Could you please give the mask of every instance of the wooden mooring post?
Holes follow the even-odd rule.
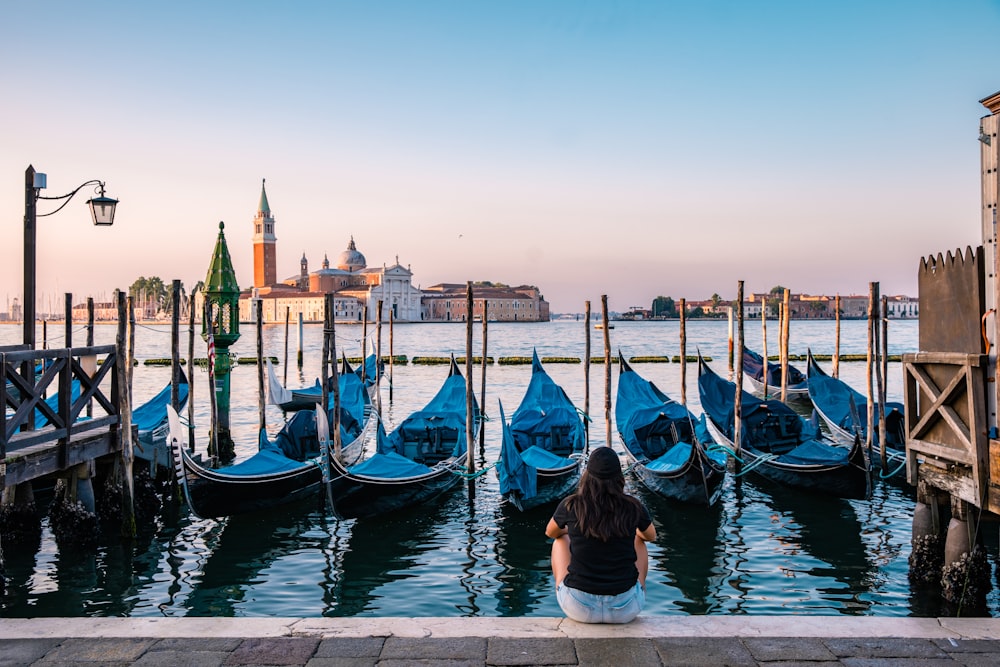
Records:
[[[381,420],[382,414],[381,392],[382,348],[382,332],[383,300],[377,300],[376,317],[376,334],[375,355],[376,359],[375,370],[376,375],[374,379],[376,411]],[[362,363],[367,363],[364,357]]]
[[[742,409],[743,360],[744,342],[744,314],[743,310],[744,282],[740,279],[737,290],[737,318],[738,348],[733,356],[735,360],[735,373],[734,377],[735,389],[733,436],[734,448],[736,456],[729,458],[729,467],[732,472],[738,472],[742,467],[738,458],[741,454],[742,426],[741,415]]]
[[[189,452],[193,454],[195,450],[194,399],[194,369],[195,359],[194,355],[195,335],[195,318],[194,295],[190,296],[188,309],[189,313],[188,360],[187,364],[188,372],[188,440]]]
[[[481,389],[479,406],[481,406],[482,416],[479,425],[479,438],[480,456],[485,457],[485,427],[486,421],[485,414],[487,379],[488,351],[487,347],[488,337],[488,301],[484,298],[482,302],[482,341],[481,374]]]
[[[610,343],[607,295],[601,295],[602,309],[602,322],[604,345],[604,359],[605,379],[604,388],[605,410],[605,444],[611,448],[612,445],[611,406],[611,350]]]
[[[590,437],[589,433],[591,420],[590,415],[590,376],[591,354],[591,303],[588,299],[585,303],[585,315],[584,319],[585,337],[584,376],[584,410],[585,418],[584,422],[585,436],[585,452],[589,453]]]
[[[466,389],[466,450],[467,468],[469,476],[468,483],[468,491],[470,502],[475,496],[475,481],[474,474],[476,469],[474,453],[475,435],[475,401],[472,376],[473,362],[472,354],[474,317],[473,286],[472,281],[467,281],[466,333],[465,377]]]
[[[680,370],[681,400],[681,404],[686,407],[687,406],[686,391],[686,299],[681,297],[679,301],[680,307],[680,317],[679,321],[680,337],[680,358],[681,366]]]
[[[127,312],[129,301],[123,292],[117,291],[117,301],[119,321],[116,339],[118,354],[116,362],[118,375],[118,405],[120,421],[120,463],[122,475],[123,511],[121,533],[123,537],[134,538],[136,531],[134,508],[133,465],[133,449],[131,419],[131,392],[130,387],[131,347],[126,347],[126,322],[129,329],[133,328],[134,314]]]
[[[263,340],[263,300],[257,299],[255,303],[256,352],[257,370],[257,393],[259,418],[258,431],[266,429],[265,381],[264,376],[265,372],[264,363]]]

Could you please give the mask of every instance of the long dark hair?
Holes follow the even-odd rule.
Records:
[[[575,514],[579,530],[587,537],[606,542],[613,538],[632,537],[635,531],[635,508],[640,505],[638,500],[624,493],[624,475],[618,475],[609,479],[602,479],[585,471],[582,475],[576,492],[567,498],[567,507]]]

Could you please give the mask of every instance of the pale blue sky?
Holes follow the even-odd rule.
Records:
[[[295,275],[304,250],[313,268],[343,250],[352,234],[370,265],[409,263],[417,285],[482,280],[537,284],[557,312],[576,312],[605,293],[613,310],[648,304],[659,294],[693,299],[734,296],[738,279],[752,292],[782,284],[799,293],[867,293],[869,280],[881,281],[883,293],[916,295],[916,268],[922,256],[979,243],[979,118],[987,112],[977,101],[999,90],[1000,0],[821,2],[211,2],[132,3],[92,1],[1,4],[0,209],[6,221],[0,251],[0,299],[21,294],[23,174],[28,164],[48,174],[48,195],[65,194],[87,179],[100,178],[121,202],[114,228],[93,228],[80,195],[62,212],[39,221],[38,292],[61,304],[61,292],[98,296],[145,274],[192,284],[205,276],[219,220],[223,220],[241,287],[252,283],[252,223],[263,177],[277,224],[279,277]]]

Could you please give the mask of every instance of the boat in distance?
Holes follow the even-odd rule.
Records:
[[[763,400],[742,389],[741,430],[740,446],[736,447],[733,440],[736,385],[715,373],[700,357],[698,380],[701,404],[707,417],[706,423],[716,442],[732,447],[747,471],[752,471],[775,482],[800,489],[851,499],[866,499],[870,492],[869,463],[858,438],[848,447],[832,444],[822,437],[817,424],[810,424],[780,400]]]
[[[410,414],[388,436],[380,420],[376,430],[377,451],[363,460],[351,465],[330,457],[330,494],[335,514],[342,518],[357,518],[389,513],[404,507],[430,501],[455,486],[467,473],[466,381],[452,356],[448,375],[436,394],[423,408]],[[481,414],[473,397],[473,432],[477,431]]]
[[[653,383],[636,373],[619,352],[619,374],[615,412],[615,419],[630,470],[646,488],[660,496],[682,502],[713,505],[721,495],[726,471],[726,454],[715,445],[703,419],[696,419],[685,406],[671,399]]]
[[[765,375],[764,366],[764,361],[761,355],[747,347],[743,349],[743,363],[744,377],[753,388],[755,394],[764,395],[766,390],[768,398],[776,396],[780,393],[781,381],[781,365],[768,361],[766,365],[767,369]],[[786,389],[788,400],[809,401],[807,376],[794,366],[788,363],[788,383]]]
[[[561,386],[555,383],[544,369],[535,350],[533,350],[531,376],[526,392],[508,424],[501,404],[502,443],[497,468],[501,494],[509,502],[522,511],[557,501],[574,490],[579,480],[581,463],[586,443],[586,431],[583,418]]]
[[[221,468],[212,468],[202,465],[186,449],[186,430],[176,412],[168,406],[170,429],[168,438],[172,450],[177,481],[193,514],[203,518],[213,518],[255,511],[291,502],[320,492],[327,455],[320,442],[318,415],[324,415],[328,433],[333,422],[333,408],[296,411],[271,442],[263,428],[259,434],[259,451],[245,461]],[[340,393],[340,412],[339,419],[342,447],[341,456],[347,466],[362,458],[366,439],[377,419],[372,409],[370,397],[360,378],[348,368],[338,378]]]

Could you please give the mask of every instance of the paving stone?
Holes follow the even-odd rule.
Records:
[[[41,662],[45,663],[65,661],[71,663],[93,663],[97,662],[114,663],[122,662],[127,663],[134,662],[150,647],[159,640],[148,638],[72,638],[62,641],[57,647],[46,653]]]
[[[166,650],[168,651],[149,651],[133,663],[133,667],[222,667],[229,655],[228,651],[203,651],[199,650],[181,651]]]
[[[955,639],[938,638],[931,641],[948,654],[965,652],[980,653],[1000,653],[1000,640],[980,639]]]
[[[756,667],[757,662],[741,641],[737,638],[715,637],[711,638],[697,637],[677,637],[675,638],[659,638],[652,641],[658,652],[662,663],[671,667]]]
[[[487,642],[485,638],[470,637],[460,638],[416,638],[388,637],[385,641],[379,656],[382,661],[393,660],[444,660],[475,661],[478,665],[485,661]]]
[[[574,665],[578,664],[574,642],[568,638],[506,638],[494,637],[489,639],[486,660],[489,665],[505,666],[518,665]]]
[[[119,661],[91,661],[81,662],[77,660],[59,660],[49,661],[44,659],[31,664],[34,666],[43,667],[79,667],[84,664],[87,667],[131,667],[134,661],[129,660]]]
[[[305,665],[314,654],[320,642],[320,638],[298,637],[268,637],[264,638],[245,639],[228,657],[224,665]]]
[[[378,664],[384,665],[385,663],[379,663],[377,657],[313,657],[306,665],[306,667],[374,667]]]
[[[961,663],[957,663],[949,657],[943,658],[914,658],[910,657],[896,658],[890,658],[882,657],[880,658],[842,658],[840,662],[846,667],[956,667]]]
[[[232,652],[243,642],[244,638],[233,637],[179,638],[171,637],[162,639],[148,649],[148,652],[159,651],[213,651]]]
[[[924,658],[943,658],[948,656],[936,643],[926,639],[906,638],[832,638],[824,640],[825,645],[838,657],[843,658],[847,657],[874,658],[880,657],[901,658],[905,657]]]
[[[646,667],[653,667],[661,664],[659,655],[651,640],[636,638],[580,638],[575,640],[575,647],[579,665],[594,665],[598,666],[613,665],[642,665]]]
[[[391,659],[387,660],[381,660],[377,662],[378,667],[485,667],[486,664],[484,660],[422,659]]]
[[[836,656],[824,645],[823,640],[814,638],[769,638],[755,637],[742,639],[743,643],[756,660],[765,662],[780,661],[836,661]]]
[[[960,665],[964,667],[995,667],[1000,664],[1000,652],[992,653],[962,653],[950,654],[953,660],[955,665]]]
[[[382,651],[385,641],[385,637],[342,637],[324,639],[318,647],[314,656],[316,658],[348,657],[355,658],[368,657],[377,658]]]
[[[39,659],[62,642],[62,639],[8,639],[2,641],[2,651],[0,651],[0,667],[19,667],[30,664]]]
[[[837,660],[831,661],[813,661],[782,661],[758,663],[767,667],[843,667],[843,663]]]

